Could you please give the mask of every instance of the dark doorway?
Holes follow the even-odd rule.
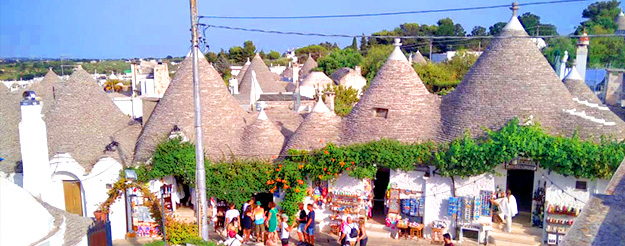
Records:
[[[534,176],[534,171],[528,170],[507,170],[507,187],[512,193],[516,199],[519,212],[531,212],[533,190]]]
[[[372,214],[373,220],[381,224],[385,224],[385,209],[384,202],[387,190],[388,185],[390,180],[390,168],[379,168],[376,175],[374,182],[374,187],[373,191],[374,195]]]
[[[269,203],[273,201],[274,201],[272,193],[259,193],[255,195],[255,199],[258,203],[259,200],[261,203],[261,207],[262,207],[267,211]]]

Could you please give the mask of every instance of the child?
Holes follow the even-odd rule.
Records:
[[[291,228],[288,225],[288,217],[286,214],[282,214],[281,217],[282,223],[281,221],[280,239],[283,246],[287,246],[289,241]]]
[[[449,233],[445,233],[443,236],[444,242],[444,246],[454,246],[453,242],[452,244],[451,235]]]

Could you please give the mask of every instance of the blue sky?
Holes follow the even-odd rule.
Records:
[[[189,2],[184,0],[109,0],[103,1],[81,0],[3,0],[0,9],[0,57],[31,57],[58,58],[62,55],[74,58],[118,58],[180,56],[186,54],[190,46],[189,19]],[[246,16],[351,14],[436,9],[507,4],[513,1],[487,0],[427,0],[361,0],[357,1],[325,0],[308,1],[278,0],[257,1],[247,0],[226,0],[216,1],[198,0],[199,15],[233,15]],[[411,22],[422,24],[435,24],[438,19],[449,17],[469,31],[476,25],[488,27],[496,22],[509,20],[510,12],[507,8],[485,10],[366,18],[303,20],[208,20],[212,24],[275,30],[351,34],[367,34],[384,29],[392,29],[402,23]],[[215,29],[208,29],[206,37],[212,52],[242,44],[246,40],[253,40],[258,49],[284,51],[289,48],[327,41],[336,42],[341,46],[349,45],[352,39],[290,36]],[[561,34],[570,33],[581,20],[581,11],[593,1],[561,4],[522,7],[519,13],[530,12],[541,16],[542,22],[555,24]],[[539,0],[519,0],[520,4]]]

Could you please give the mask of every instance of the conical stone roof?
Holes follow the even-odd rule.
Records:
[[[412,62],[416,64],[425,65],[427,64],[427,62],[425,58],[422,55],[418,49],[417,52],[413,53],[412,56]]]
[[[208,158],[215,159],[229,156],[233,154],[238,155],[242,154],[241,146],[241,137],[245,127],[248,115],[228,91],[223,80],[215,69],[201,56],[198,60],[202,109],[202,122],[205,152]],[[151,157],[157,145],[167,139],[174,126],[178,126],[191,142],[195,142],[194,113],[192,71],[192,59],[189,55],[181,64],[165,93],[153,110],[152,114],[146,124],[136,146],[134,163],[146,162]]]
[[[342,123],[342,119],[327,107],[326,104],[320,100],[315,105],[311,113],[306,117],[302,123],[293,134],[288,141],[282,153],[286,154],[289,149],[294,149],[311,150],[323,148],[330,143],[338,144]]]
[[[244,145],[246,156],[251,158],[272,159],[276,159],[278,156],[285,142],[285,138],[282,134],[279,129],[267,116],[264,111],[261,111],[257,119],[253,123],[246,127],[242,140]]]
[[[252,81],[252,71],[256,72],[256,77],[261,88],[264,93],[269,93],[286,92],[285,88],[282,84],[278,79],[279,75],[271,72],[258,53],[257,53],[251,62],[243,77],[240,82],[239,87],[239,93],[243,98],[246,94],[248,98],[249,97]]]
[[[564,78],[564,84],[567,88],[573,97],[573,101],[577,103],[575,110],[577,112],[582,112],[589,117],[587,118],[593,117],[595,121],[608,124],[613,123],[614,136],[625,136],[625,123],[605,105],[600,100],[590,89],[579,74],[575,66],[573,66],[570,73]]]
[[[237,81],[240,83],[242,80],[245,74],[251,63],[248,56],[246,63],[243,66],[239,73],[236,77]]]
[[[346,118],[346,126],[342,142],[349,143],[367,142],[387,138],[394,139],[405,142],[415,142],[434,139],[439,135],[440,117],[440,99],[429,92],[398,46],[402,45],[397,38],[395,48],[386,62],[381,68],[371,84],[352,111]]]
[[[281,74],[281,75],[283,78],[292,79],[293,77],[293,68],[290,66],[288,66]]]
[[[322,72],[318,71],[313,71],[301,82],[300,87],[304,86],[308,86],[317,88],[321,87],[322,88],[327,86],[333,84],[333,80],[326,75]]]
[[[51,107],[55,98],[55,94],[57,89],[62,85],[62,81],[58,75],[51,70],[45,75],[45,76],[40,83],[35,83],[30,89],[35,92],[37,96],[42,98],[43,104],[43,108],[42,113],[46,114]]]
[[[140,125],[122,113],[92,77],[92,76],[80,67],[70,77],[56,92],[56,100],[45,117],[47,127],[49,151],[51,157],[57,153],[68,153],[79,163],[88,170],[103,156],[109,156],[114,158],[124,165],[128,164],[132,160],[133,148],[140,130]],[[117,142],[121,151],[105,152],[106,147],[114,141]]]
[[[312,70],[318,66],[318,63],[312,57],[310,53],[307,59],[303,65],[300,71],[299,77],[302,78],[304,78],[310,74]]]
[[[571,135],[577,129],[582,137],[605,135],[611,135],[616,128],[594,122],[589,118],[582,115],[576,115],[564,111],[577,108],[571,95],[539,50],[532,42],[523,28],[516,15],[514,14],[499,36],[494,39],[489,46],[479,58],[455,90],[443,98],[442,112],[444,138],[450,140],[461,135],[464,131],[469,130],[474,137],[483,134],[482,127],[498,130],[514,117],[525,118],[532,117],[553,134],[560,134]]]
[[[589,87],[585,84],[583,79],[577,70],[575,66],[572,66],[572,68],[568,75],[563,80],[564,84],[572,96],[577,98],[580,100],[585,100],[589,102],[597,104],[601,104],[601,102],[597,96],[591,91]]]
[[[22,159],[21,154],[19,140],[19,125],[21,118],[20,102],[22,99],[23,88],[11,93],[8,88],[0,83],[0,88],[3,87],[8,89],[0,92],[0,158],[5,159],[0,162],[0,171],[7,173],[11,173],[16,172],[16,168],[21,160]]]

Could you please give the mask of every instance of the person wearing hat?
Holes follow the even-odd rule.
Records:
[[[241,246],[242,244],[240,240],[235,236],[237,236],[236,232],[232,231],[229,231],[228,234],[228,239],[222,244],[229,246]]]
[[[289,227],[288,222],[289,217],[285,214],[283,214],[281,215],[281,219],[280,238],[281,242],[283,246],[287,246],[290,236],[291,227]]]
[[[256,208],[254,208],[254,212],[255,232],[257,238],[256,241],[258,242],[263,241],[264,243],[265,229],[265,222],[266,218],[264,209],[262,208],[261,203],[262,202],[258,201],[256,203]]]

